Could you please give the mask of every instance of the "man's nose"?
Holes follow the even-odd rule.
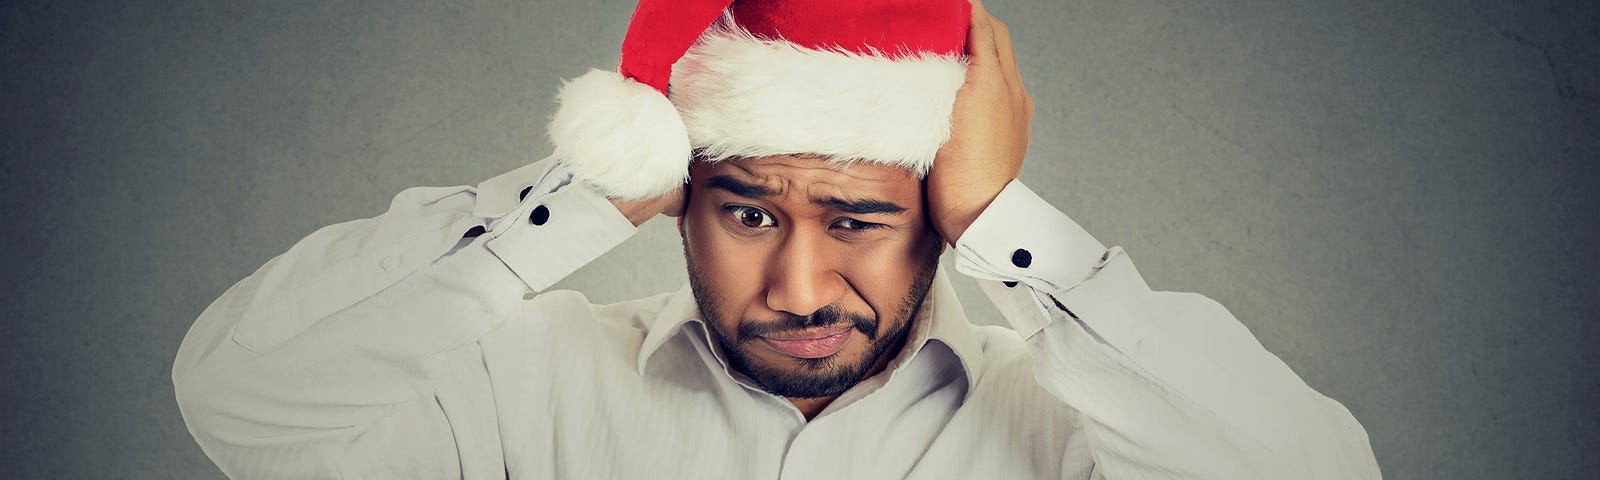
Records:
[[[768,308],[797,315],[809,315],[818,310],[841,299],[846,291],[846,283],[835,265],[835,259],[823,247],[824,240],[817,234],[796,232],[786,237],[773,259],[768,273],[766,298]]]

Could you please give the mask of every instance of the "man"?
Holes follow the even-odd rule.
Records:
[[[264,478],[1368,478],[1379,476],[1364,431],[1342,406],[1310,389],[1219,306],[1202,296],[1151,292],[1119,248],[1106,248],[1016,180],[1026,148],[1032,105],[1020,82],[1007,29],[974,2],[645,1],[639,5],[624,43],[620,72],[593,72],[565,86],[553,125],[554,157],[467,188],[407,189],[380,217],[323,228],[233,287],[202,314],[180,348],[173,375],[184,417],[206,453],[231,477]],[[638,225],[661,213],[678,217],[691,284],[677,293],[601,307],[572,292],[537,293],[628,237]],[[937,265],[946,244],[956,249],[959,270],[978,279],[1014,329],[971,326]]]

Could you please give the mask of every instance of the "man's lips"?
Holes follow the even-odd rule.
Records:
[[[853,328],[850,324],[840,326],[774,333],[759,337],[767,344],[782,353],[799,358],[820,358],[832,355],[841,350],[848,339]]]

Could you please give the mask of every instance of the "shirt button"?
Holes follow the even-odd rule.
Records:
[[[391,255],[380,261],[380,266],[383,270],[388,271],[392,270],[397,267],[401,263],[398,255]]]
[[[545,224],[549,218],[549,211],[547,207],[543,205],[538,205],[531,213],[529,219],[533,225],[538,226]]]
[[[1003,281],[1003,284],[1008,288],[1013,288],[1018,285],[1018,281]]]
[[[528,186],[523,189],[519,192],[519,202],[525,199],[527,195],[531,192],[532,186]]]
[[[1030,252],[1024,249],[1016,249],[1013,253],[1011,260],[1014,265],[1020,268],[1026,268],[1031,265],[1032,257]]]

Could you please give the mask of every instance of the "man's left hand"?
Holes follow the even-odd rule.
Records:
[[[1032,99],[1023,88],[1008,28],[985,10],[980,0],[972,0],[973,15],[968,34],[969,63],[964,84],[955,100],[952,124],[952,137],[942,146],[926,179],[926,189],[930,220],[951,246],[1010,181],[1018,177],[1031,133]]]

